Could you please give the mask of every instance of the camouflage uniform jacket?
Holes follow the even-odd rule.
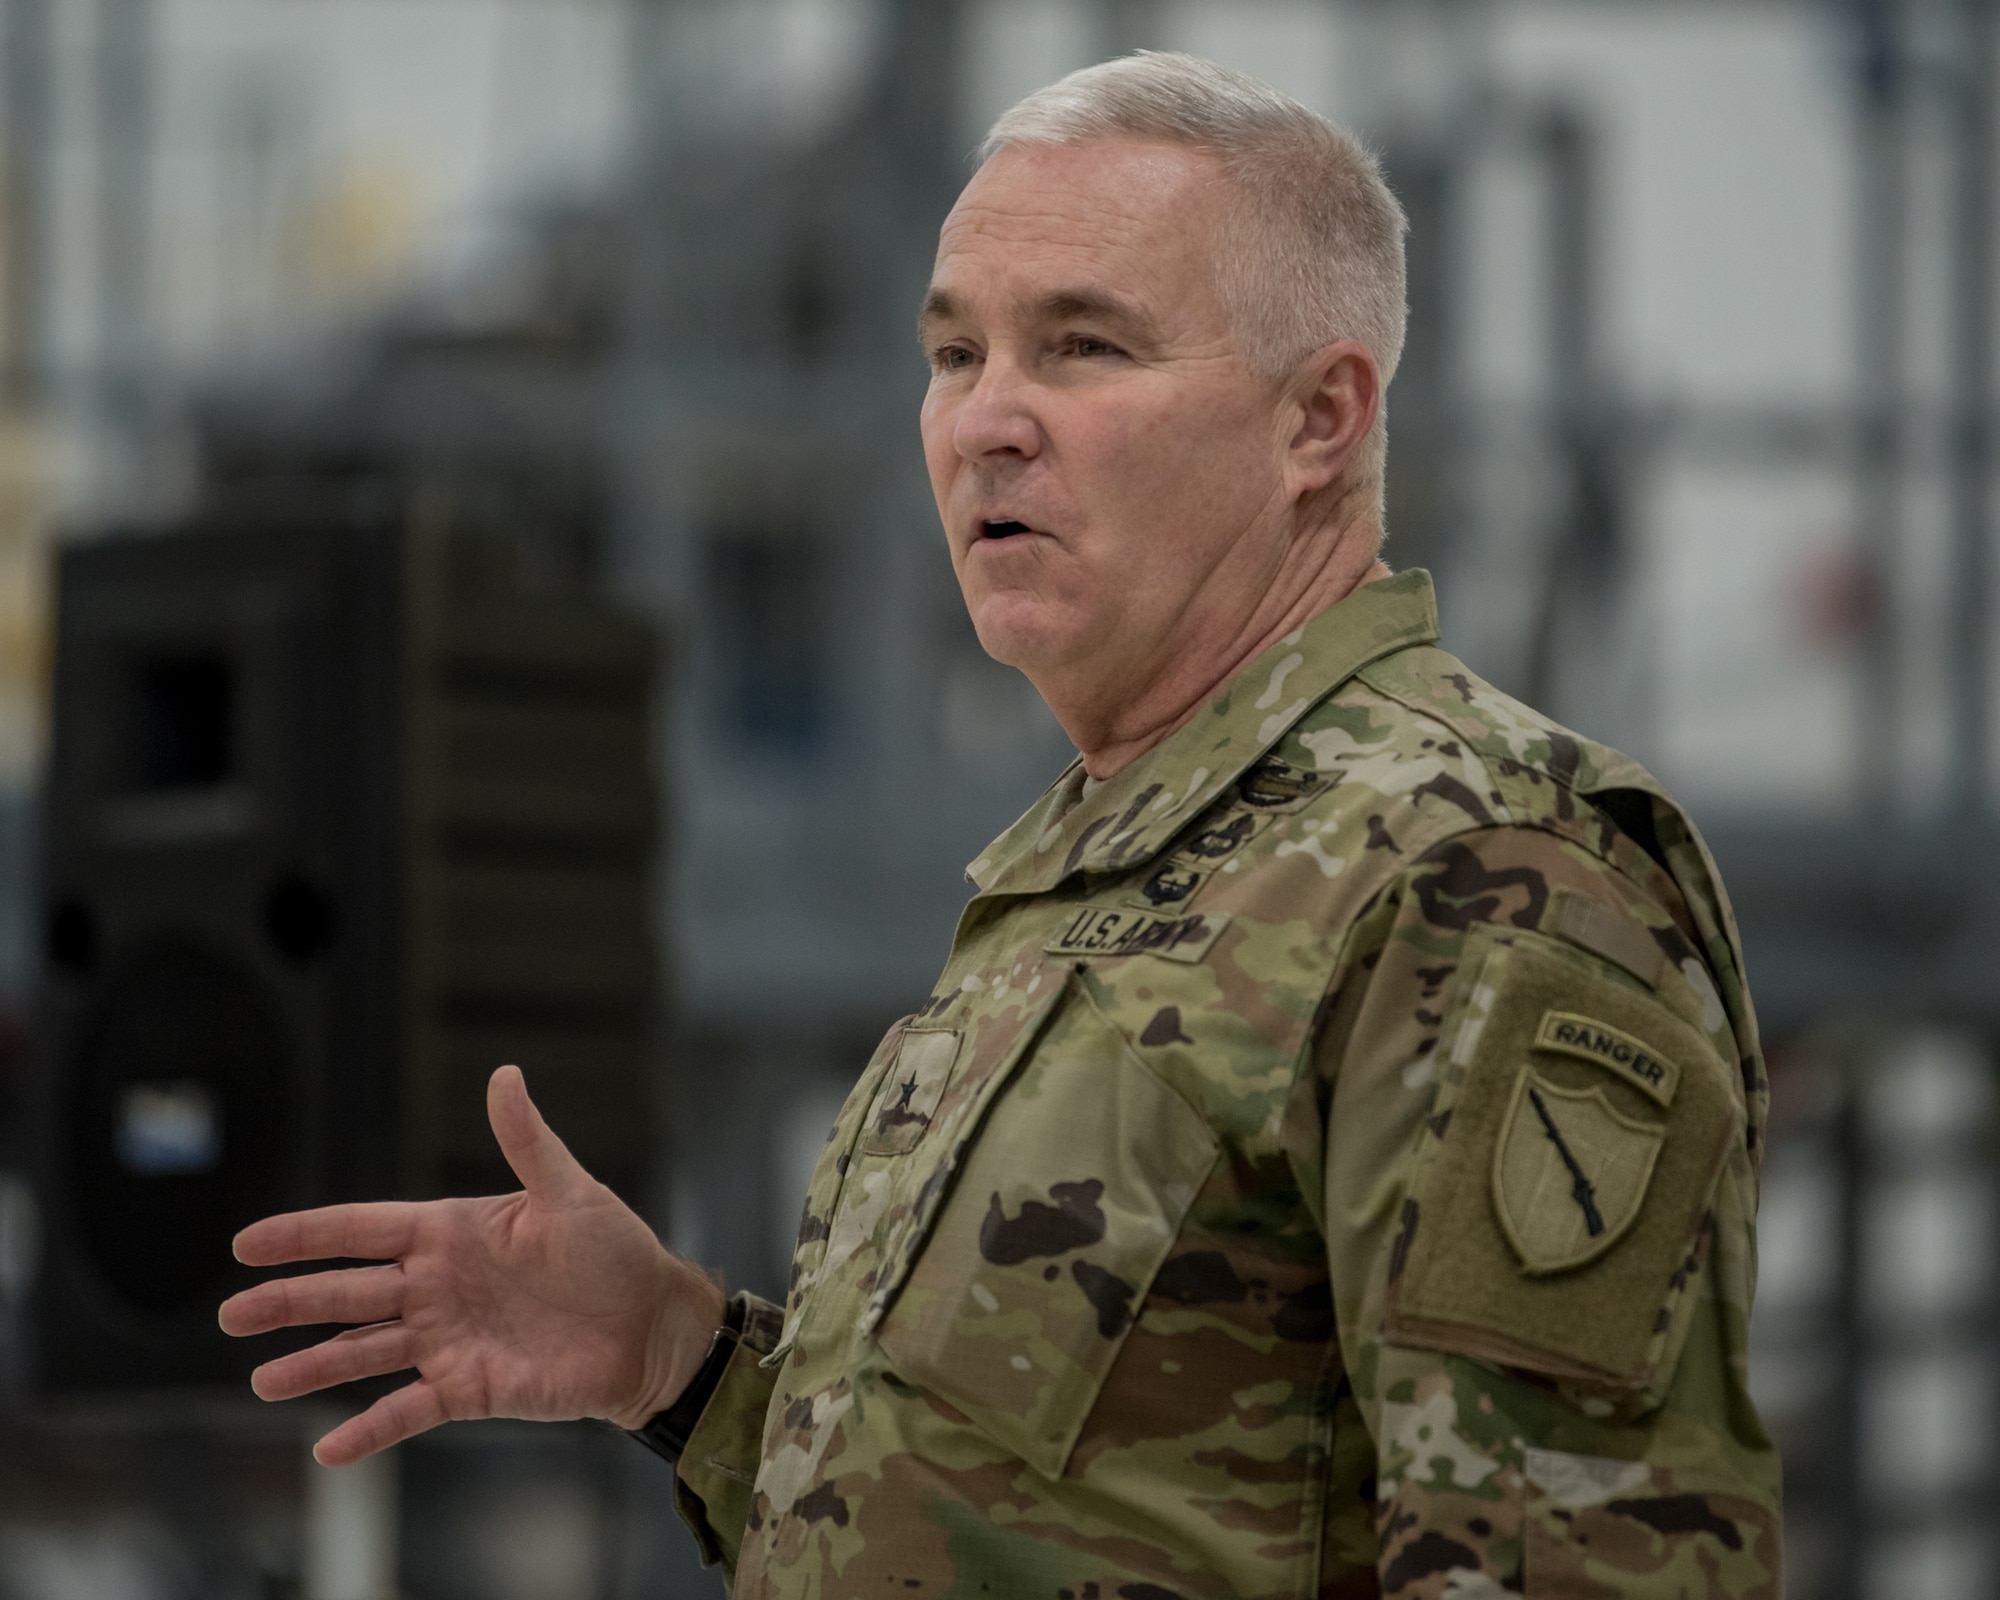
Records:
[[[1439,649],[1429,578],[1419,570],[1364,587],[1240,671],[1179,731],[1100,787],[1074,769],[969,869],[976,888],[935,993],[888,1034],[851,1095],[812,1180],[785,1313],[761,1306],[679,1464],[678,1501],[709,1555],[731,1565],[737,1596],[1033,1596],[1056,1600],[1293,1596],[1779,1597],[1778,1463],[1744,1387],[1764,1078],[1734,927],[1709,855],[1673,801],[1642,769],[1499,694]]]

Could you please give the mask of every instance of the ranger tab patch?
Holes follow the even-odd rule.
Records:
[[[1060,933],[1044,947],[1048,953],[1077,956],[1121,956],[1148,954],[1185,963],[1200,962],[1228,925],[1228,915],[1163,916],[1122,908],[1085,907],[1078,910]]]
[[[1562,1088],[1529,1068],[1518,1079],[1495,1153],[1492,1179],[1494,1203],[1503,1228],[1527,1274],[1555,1274],[1582,1265],[1609,1250],[1637,1218],[1665,1137],[1665,1128],[1624,1115],[1611,1106],[1602,1087],[1584,1090]]]
[[[1584,1016],[1551,1009],[1544,1014],[1535,1038],[1535,1047],[1587,1060],[1610,1070],[1614,1076],[1640,1090],[1662,1107],[1670,1106],[1679,1082],[1679,1068],[1635,1036]]]

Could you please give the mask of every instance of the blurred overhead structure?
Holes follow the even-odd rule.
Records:
[[[1964,0],[1959,77],[1950,94],[1955,141],[1953,284],[1955,293],[1954,396],[1951,455],[1954,542],[1958,554],[1955,603],[1952,609],[1954,675],[1960,687],[1953,730],[1957,756],[1954,806],[1976,827],[1991,820],[1994,778],[1993,673],[1995,668],[1993,474],[1996,451],[1994,362],[1996,269],[1999,265],[2000,161],[1994,147],[2000,108],[2000,11],[1988,0]]]
[[[147,372],[148,303],[152,192],[147,169],[154,151],[155,0],[101,0],[96,21],[98,140],[98,255],[100,404],[114,425],[140,423]]]
[[[5,397],[13,407],[33,402],[40,373],[41,303],[39,296],[46,267],[44,236],[48,207],[47,184],[50,107],[49,62],[50,0],[7,0],[0,12],[0,207],[4,207],[4,313],[0,313],[0,338],[4,338]]]

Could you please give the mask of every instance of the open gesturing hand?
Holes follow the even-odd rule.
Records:
[[[585,1171],[535,1110],[518,1068],[496,1070],[488,1086],[488,1114],[498,1143],[524,1188],[510,1195],[425,1202],[345,1205],[266,1218],[241,1231],[233,1246],[239,1261],[257,1266],[342,1257],[387,1263],[268,1281],[226,1300],[218,1320],[232,1336],[321,1323],[359,1324],[309,1349],[269,1362],[251,1375],[254,1392],[266,1400],[287,1399],[347,1381],[414,1368],[418,1376],[320,1439],[314,1454],[325,1465],[345,1465],[445,1421],[492,1417],[555,1420],[597,1417],[631,1428],[672,1403],[699,1367],[726,1307],[722,1291],[695,1268],[667,1253],[640,1217]]]

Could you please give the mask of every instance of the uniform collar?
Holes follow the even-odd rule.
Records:
[[[1085,797],[1082,763],[1074,763],[1043,798],[966,869],[981,894],[1041,893],[1075,872],[1127,871],[1156,853],[1277,743],[1307,711],[1367,664],[1395,651],[1436,641],[1439,633],[1430,574],[1414,568],[1393,578],[1365,584],[1254,659],[1223,684],[1187,724]]]

